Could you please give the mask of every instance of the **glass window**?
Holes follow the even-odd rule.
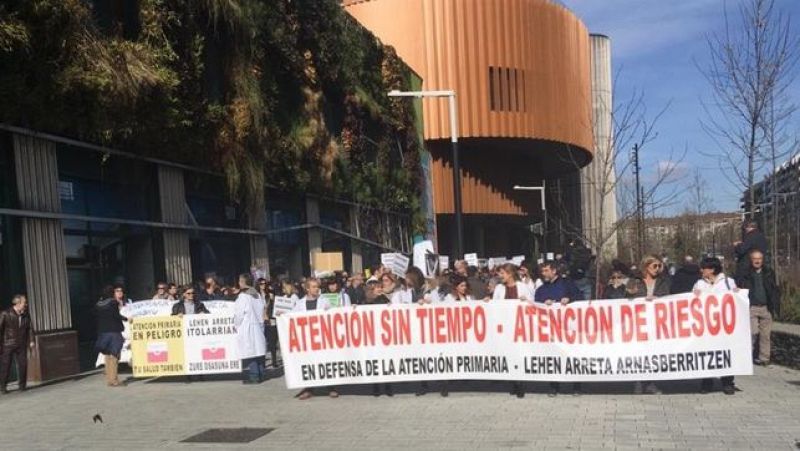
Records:
[[[242,234],[233,234],[206,232],[192,233],[190,240],[190,251],[192,266],[192,276],[194,281],[201,281],[208,276],[214,276],[224,284],[234,284],[241,273],[250,271],[250,249],[249,236]]]
[[[299,277],[309,272],[308,255],[307,230],[300,230],[267,234],[268,252],[272,276],[278,276],[287,274],[293,277]],[[281,191],[268,189],[266,197],[266,212],[267,230],[273,231],[306,224],[305,200],[303,197]]]
[[[93,364],[96,354],[91,346],[96,337],[96,325],[92,310],[94,305],[100,298],[109,296],[108,287],[115,283],[125,284],[127,296],[135,301],[152,297],[155,276],[155,263],[154,250],[157,245],[160,231],[155,229],[117,224],[96,223],[77,221],[63,221],[67,270],[73,326],[78,333],[82,370],[93,368]]]
[[[64,213],[113,218],[137,220],[159,220],[158,183],[155,166],[152,164],[127,158],[76,149],[72,146],[58,145],[57,149],[59,172],[59,192]]]
[[[190,212],[190,223],[210,227],[247,228],[248,224],[245,210],[242,206],[234,204],[227,199],[227,190],[223,178],[211,175],[193,176],[186,175],[185,182],[186,201]]]

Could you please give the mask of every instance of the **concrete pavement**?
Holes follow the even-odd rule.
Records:
[[[530,384],[524,400],[509,396],[504,383],[468,382],[451,386],[450,398],[442,398],[436,391],[422,397],[413,396],[413,386],[397,384],[395,397],[372,398],[370,387],[342,387],[339,400],[320,395],[307,401],[295,400],[280,377],[256,386],[242,385],[239,381],[219,378],[186,384],[182,378],[136,381],[125,388],[105,388],[101,374],[0,397],[5,426],[0,442],[3,449],[69,450],[98,449],[237,449],[241,448],[344,449],[496,449],[500,448],[545,449],[795,449],[800,438],[800,371],[776,366],[756,369],[756,376],[736,378],[742,391],[731,397],[718,392],[704,395],[697,393],[698,382],[675,382],[664,384],[665,394],[658,396],[630,395],[630,384],[586,384],[584,396],[546,397],[546,384]],[[210,428],[235,428],[239,427],[274,428],[273,432],[247,444],[187,444],[180,441]],[[102,423],[92,421],[94,414],[101,414]]]

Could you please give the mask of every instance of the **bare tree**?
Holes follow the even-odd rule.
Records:
[[[711,198],[708,193],[709,187],[700,169],[695,168],[690,179],[686,189],[688,197],[688,203],[685,207],[686,212],[692,214],[701,215],[710,211],[711,207]]]
[[[739,18],[733,24],[725,9],[725,31],[709,35],[707,39],[710,55],[708,67],[700,67],[712,89],[713,103],[704,105],[708,117],[702,124],[707,133],[717,141],[720,152],[714,155],[734,183],[739,184],[747,192],[746,213],[752,217],[756,209],[754,184],[757,172],[768,162],[782,157],[777,154],[773,155],[774,133],[779,121],[787,121],[793,107],[786,108],[785,100],[797,59],[799,42],[792,32],[789,17],[775,9],[774,0],[742,0],[739,6]],[[776,112],[776,104],[782,105]]]
[[[596,288],[600,288],[602,283],[601,272],[603,266],[617,251],[607,249],[609,242],[616,241],[617,233],[647,206],[653,212],[673,204],[678,194],[677,190],[670,189],[685,152],[671,151],[650,174],[640,192],[642,200],[641,206],[632,201],[638,188],[632,181],[632,173],[635,169],[634,161],[630,156],[631,149],[637,147],[641,157],[648,152],[653,141],[657,138],[656,125],[670,106],[665,106],[652,115],[648,114],[643,93],[635,90],[625,101],[614,101],[610,108],[611,130],[605,133],[595,133],[595,151],[594,158],[590,165],[595,166],[585,175],[583,191],[590,190],[599,200],[596,204],[597,209],[592,212],[595,220],[592,228],[567,228],[563,226],[567,221],[557,221],[564,234],[582,240],[596,257],[594,270],[598,276]],[[616,212],[607,211],[607,198],[615,198]],[[566,212],[564,199],[557,197],[554,201],[561,206],[557,212]],[[570,163],[578,170],[582,166],[571,156],[572,152],[567,152]],[[614,212],[617,220],[610,224],[607,219]],[[635,258],[640,260],[638,253]]]

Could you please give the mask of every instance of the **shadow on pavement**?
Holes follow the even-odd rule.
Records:
[[[510,393],[513,383],[509,381],[448,381],[447,386],[449,393]],[[608,382],[606,383],[582,383],[582,391],[584,396],[613,394],[618,395],[645,396],[650,395],[635,395],[633,391],[634,382]],[[663,395],[675,395],[700,393],[700,386],[701,380],[687,380],[685,381],[656,381],[657,386],[662,390]],[[374,396],[373,391],[374,384],[350,385],[336,387],[338,392],[342,396]],[[390,383],[393,394],[399,395],[416,394],[421,384],[417,382]],[[550,390],[550,382],[524,382],[523,387],[527,394],[547,394]],[[427,394],[438,396],[444,385],[445,381],[432,381],[428,383]],[[559,394],[573,394],[573,383],[560,383]],[[318,387],[314,391],[319,394],[326,394],[331,389],[327,387]],[[715,379],[713,392],[721,392],[721,384]],[[382,396],[386,384],[379,384]]]

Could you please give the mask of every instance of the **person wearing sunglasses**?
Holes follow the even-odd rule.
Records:
[[[605,299],[627,299],[627,288],[625,282],[625,277],[621,270],[613,269],[609,281],[604,290],[602,298]]]
[[[167,283],[162,282],[158,282],[157,286],[157,290],[152,299],[155,300],[169,300],[168,287]]]
[[[628,299],[644,298],[648,301],[652,301],[656,298],[669,295],[670,293],[670,279],[664,275],[664,265],[661,259],[656,256],[653,255],[645,257],[642,263],[640,276],[631,280],[627,288],[627,295]]]
[[[181,300],[172,305],[172,316],[180,316],[194,314],[208,314],[210,313],[202,301],[196,300],[197,296],[195,287],[188,285],[180,288],[182,295],[182,300]]]
[[[671,286],[670,278],[664,275],[664,265],[662,260],[657,256],[651,255],[644,258],[641,267],[641,272],[640,277],[631,279],[627,289],[627,293],[630,300],[643,298],[647,301],[652,301],[656,298],[669,295]],[[634,394],[640,394],[644,393],[651,394],[661,394],[661,391],[654,382],[650,381],[644,383],[638,380],[634,386]]]

